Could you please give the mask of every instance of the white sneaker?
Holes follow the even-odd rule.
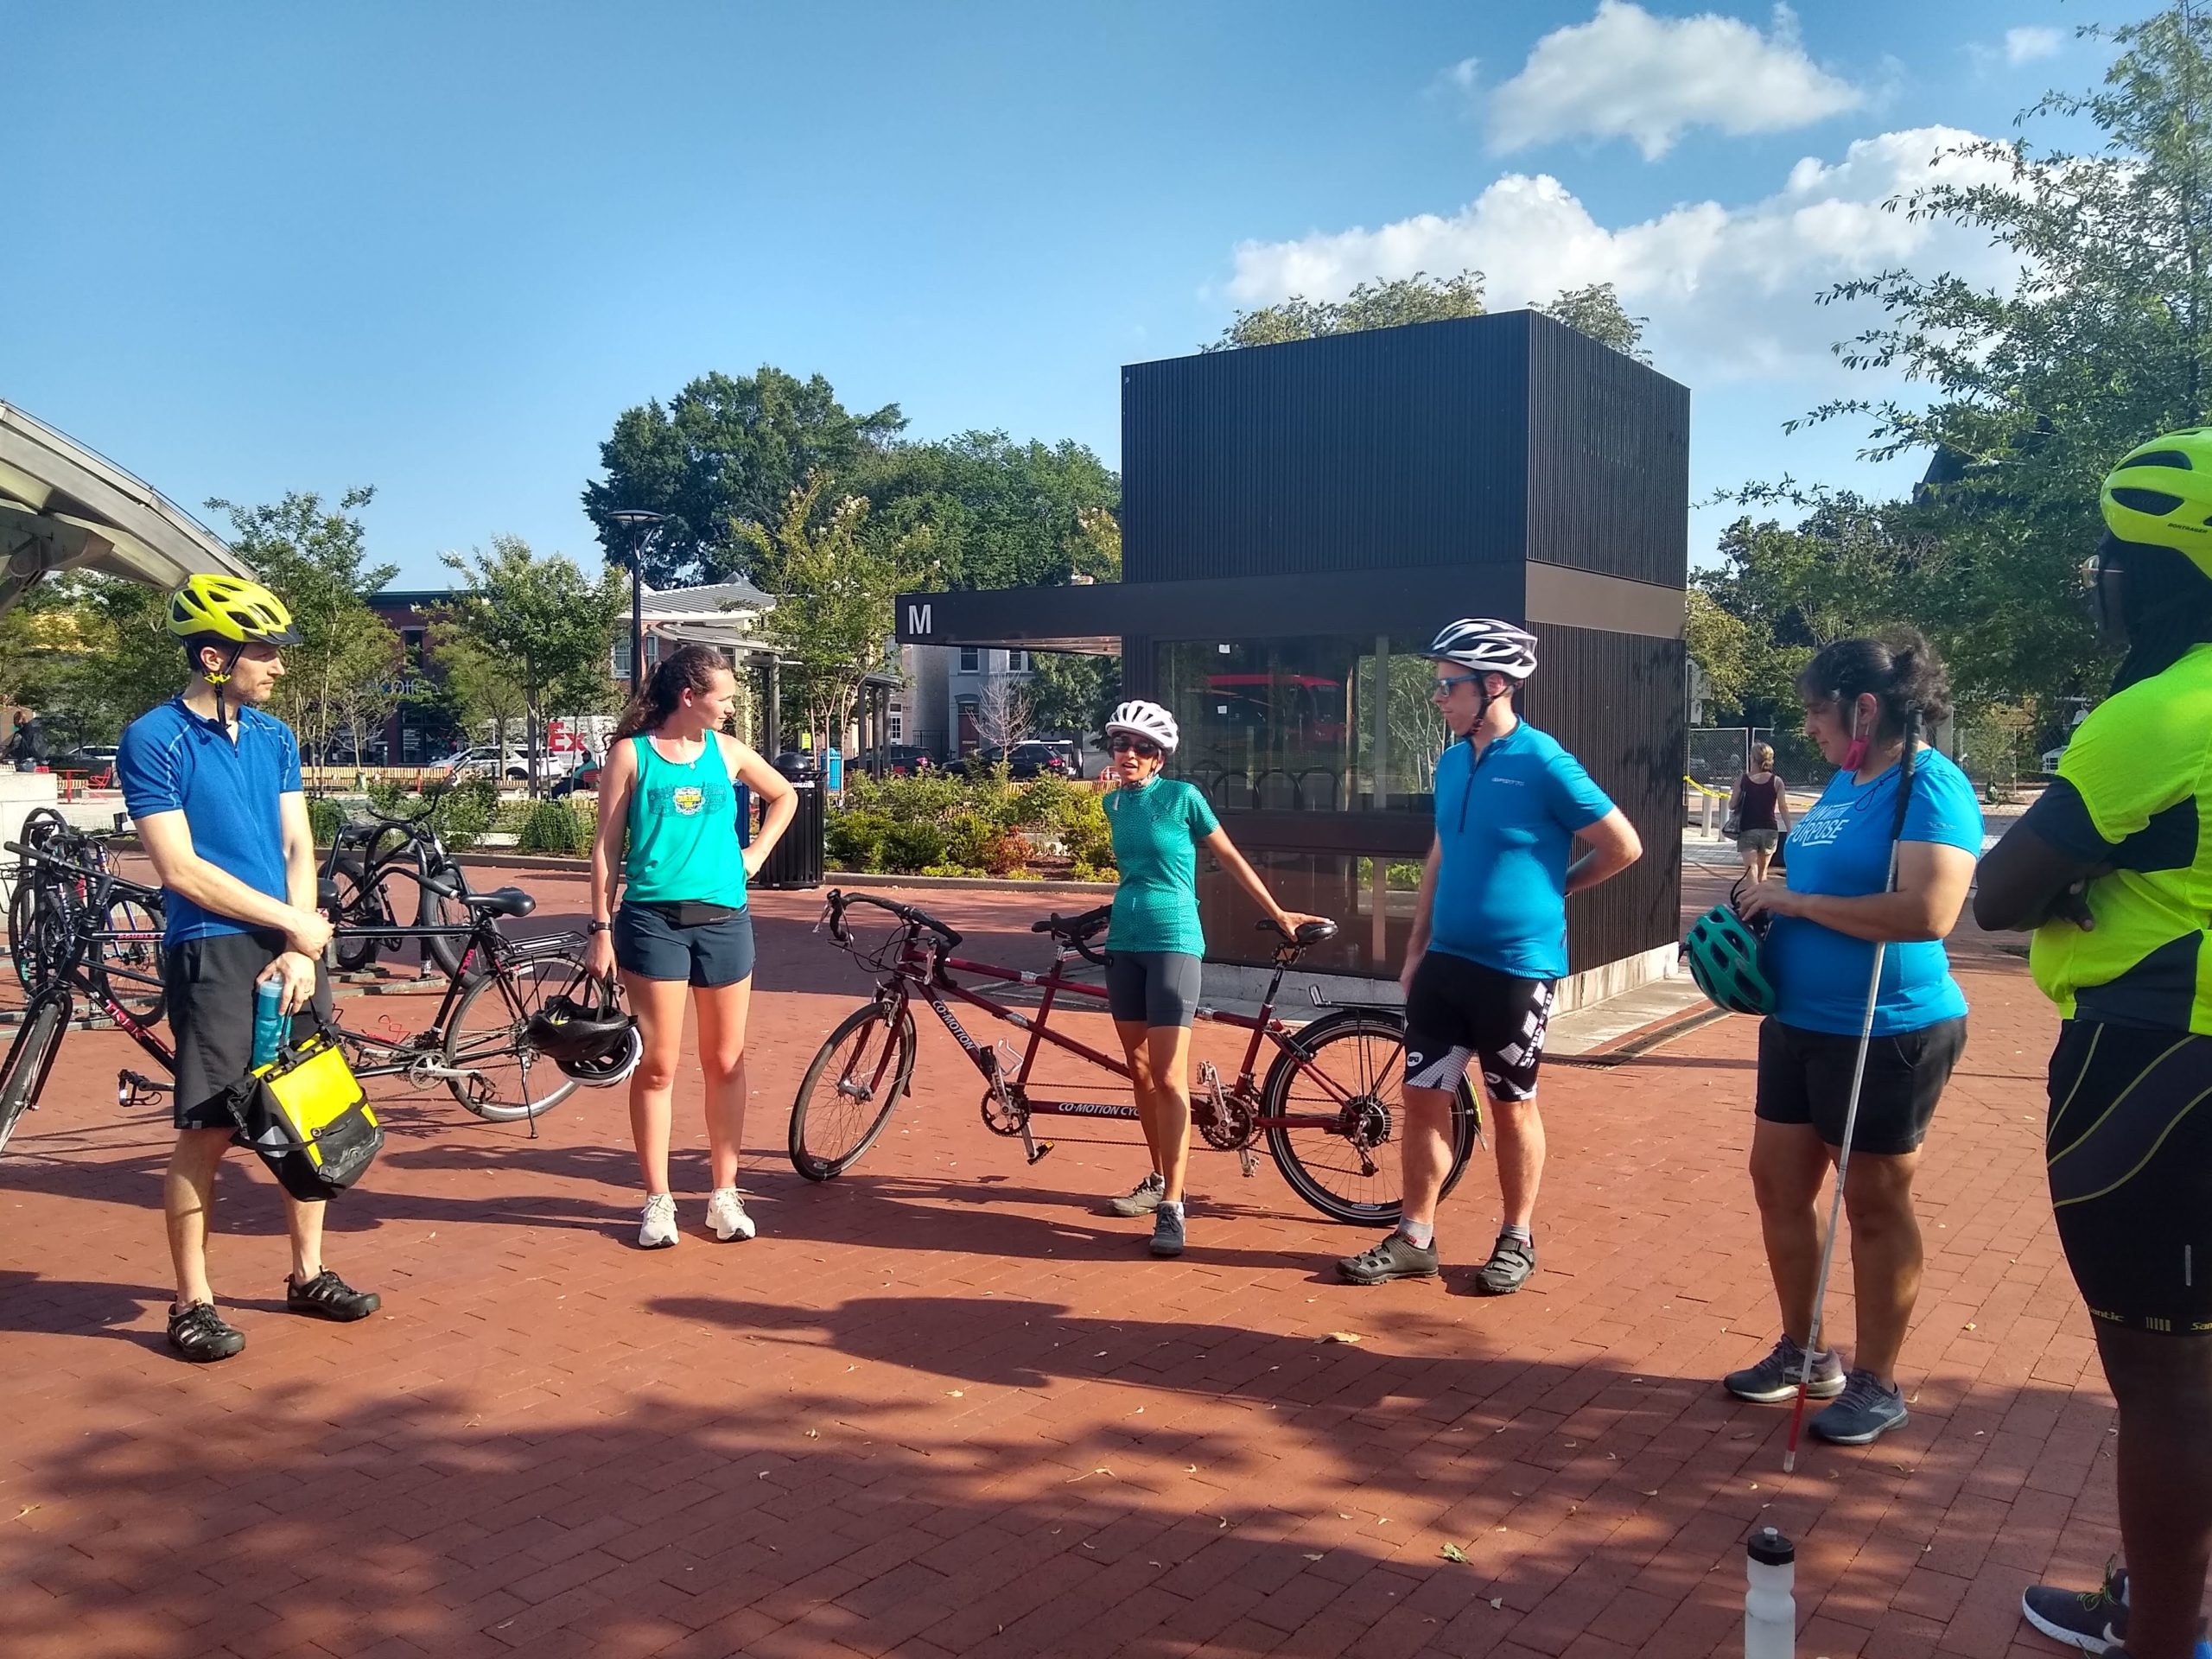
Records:
[[[644,1205],[638,1242],[640,1249],[670,1248],[678,1243],[679,1236],[676,1218],[675,1204],[671,1193],[649,1195]]]
[[[736,1187],[715,1189],[711,1196],[707,1212],[707,1224],[719,1241],[749,1240],[755,1236],[755,1224],[747,1213]]]

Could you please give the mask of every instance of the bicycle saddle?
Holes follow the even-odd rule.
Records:
[[[537,905],[534,897],[519,888],[506,887],[483,893],[462,895],[462,901],[471,909],[495,916],[520,917],[531,913]]]
[[[1333,938],[1339,930],[1337,924],[1331,920],[1320,919],[1300,924],[1292,938],[1294,943],[1301,947],[1310,947]],[[1260,931],[1274,932],[1281,937],[1282,931],[1271,918],[1262,918],[1256,925]]]

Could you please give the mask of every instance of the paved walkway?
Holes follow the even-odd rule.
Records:
[[[1475,1300],[1463,1282],[1342,1287],[1330,1263],[1362,1240],[1306,1212],[1274,1173],[1199,1154],[1191,1254],[1171,1264],[1144,1256],[1145,1228],[1096,1209],[1142,1169],[1129,1125],[1057,1123],[1058,1150],[1034,1169],[977,1121],[977,1087],[939,1031],[925,1033],[918,1096],[856,1172],[824,1187],[799,1181],[781,1149],[798,1071],[862,982],[809,930],[811,899],[766,895],[747,1178],[761,1238],[719,1247],[702,1230],[705,1171],[694,1092],[680,1100],[683,1245],[639,1254],[621,1095],[579,1096],[529,1135],[466,1119],[441,1094],[393,1101],[391,1144],[369,1187],[333,1210],[329,1258],[388,1310],[351,1328],[307,1324],[283,1313],[281,1217],[270,1183],[238,1165],[222,1178],[217,1281],[251,1344],[240,1359],[202,1371],[163,1354],[167,1265],[156,1211],[164,1126],[114,1107],[115,1034],[73,1033],[48,1098],[0,1164],[0,1629],[10,1659],[120,1655],[265,1659],[912,1655],[1685,1656],[1740,1653],[1743,1536],[1769,1521],[1800,1539],[1801,1655],[2009,1658],[2055,1652],[2016,1623],[2021,1584],[2047,1572],[2089,1580],[2113,1549],[2110,1404],[2050,1225],[2039,1168],[2040,1070],[2052,1024],[2012,956],[1974,940],[1963,950],[1976,1027],[1926,1165],[1929,1283],[1905,1363],[1913,1424],[1865,1452],[1815,1447],[1781,1475],[1787,1412],[1729,1402],[1711,1379],[1765,1350],[1775,1325],[1745,1177],[1752,1024],[1728,1019],[1618,1068],[1557,1068],[1545,1087],[1552,1150],[1538,1278],[1510,1300]],[[1029,895],[936,894],[978,944],[1040,961]],[[1495,1225],[1494,1183],[1481,1157],[1447,1217],[1446,1257],[1473,1261]],[[543,878],[541,919],[575,907],[580,887]],[[1847,1270],[1831,1306],[1839,1332],[1851,1330]]]

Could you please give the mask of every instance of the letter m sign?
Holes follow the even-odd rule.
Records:
[[[912,604],[907,605],[907,634],[914,636],[928,636],[932,631],[931,607],[929,603]]]

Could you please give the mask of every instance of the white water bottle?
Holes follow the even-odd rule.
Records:
[[[1755,1534],[1748,1542],[1744,1649],[1745,1659],[1795,1659],[1794,1547],[1771,1525]]]

